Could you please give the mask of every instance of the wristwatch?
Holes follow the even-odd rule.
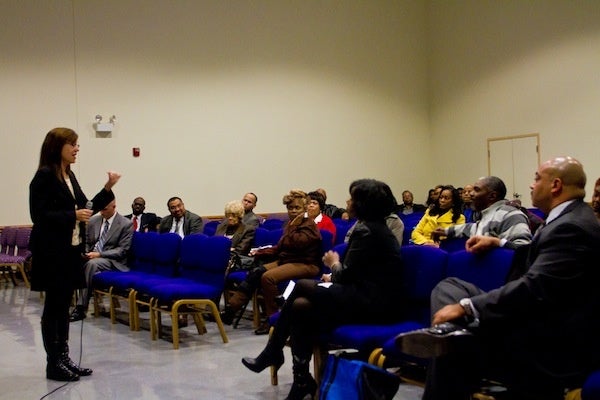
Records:
[[[474,311],[472,302],[470,298],[464,298],[459,301],[460,306],[464,309],[466,315],[470,317],[473,317]]]

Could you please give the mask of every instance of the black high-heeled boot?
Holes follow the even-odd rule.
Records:
[[[308,371],[310,359],[300,359],[294,355],[293,360],[293,383],[291,389],[286,398],[286,400],[302,400],[309,394],[312,400],[315,398],[317,387],[317,383]]]
[[[267,367],[274,366],[277,371],[284,362],[284,357],[282,349],[276,349],[270,341],[265,348],[260,354],[257,358],[244,357],[241,362],[249,369],[254,372],[258,373],[262,371]]]

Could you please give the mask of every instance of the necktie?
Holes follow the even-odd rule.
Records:
[[[138,230],[138,221],[137,216],[134,216],[133,221],[133,230],[136,231]]]
[[[96,251],[101,252],[103,248],[105,241],[106,241],[109,227],[109,223],[107,219],[103,225],[103,229],[102,231],[99,239],[96,245]]]
[[[174,229],[174,233],[180,234],[179,233],[180,220],[178,220],[180,219],[176,220],[175,228]]]

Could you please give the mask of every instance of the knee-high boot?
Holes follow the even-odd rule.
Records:
[[[62,351],[62,344],[59,340],[58,330],[58,325],[56,320],[42,318],[41,324],[41,328],[44,347],[47,355],[47,360],[46,375],[47,379],[59,381],[74,381],[79,380],[79,375],[70,370],[63,362],[61,357]]]
[[[58,325],[58,332],[59,354],[60,359],[63,365],[72,372],[80,376],[88,376],[93,373],[92,369],[79,367],[71,358],[70,360],[68,343],[69,335],[69,321],[67,320],[65,321],[59,321],[57,325]]]
[[[309,394],[313,400],[315,397],[317,388],[317,384],[316,382],[309,372],[310,356],[293,354],[293,383],[290,391],[285,400],[302,400]]]

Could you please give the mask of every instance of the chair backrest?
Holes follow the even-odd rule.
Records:
[[[281,229],[283,226],[284,222],[282,219],[274,218],[269,218],[271,219],[267,219],[262,223],[261,227],[268,230],[272,230]]]
[[[180,251],[181,237],[175,233],[166,233],[164,234],[160,234],[156,239],[153,257],[154,273],[164,276],[176,276],[178,271],[177,269]]]
[[[409,319],[417,321],[429,326],[430,320],[430,296],[433,289],[446,275],[446,269],[448,258],[448,253],[438,248],[430,246],[407,245],[401,247],[401,253],[404,267],[403,274],[403,289],[406,294],[408,303],[406,308]]]
[[[29,242],[31,234],[32,229],[29,227],[20,227],[16,232],[16,239],[15,241],[17,249],[17,255],[27,257],[31,255],[29,248]]]
[[[504,285],[511,266],[514,255],[514,250],[500,248],[496,248],[481,254],[475,254],[464,251],[460,251],[449,254],[446,273],[448,277],[456,277],[474,284],[483,290],[488,291]]]
[[[283,229],[268,230],[261,227],[256,228],[255,234],[254,247],[259,247],[269,245],[276,245],[283,234]]]
[[[465,246],[467,239],[468,238],[462,237],[457,237],[459,238],[455,238],[445,239],[440,241],[440,248],[449,253],[465,250]]]
[[[399,214],[400,219],[403,221],[404,225],[403,238],[402,245],[405,246],[410,245],[411,234],[414,229],[418,224],[423,216],[424,216],[424,212],[415,212],[410,214],[405,215],[403,214]]]
[[[148,232],[144,233],[140,232],[135,232],[132,241],[132,247],[133,261],[130,267],[135,270],[150,273],[154,273],[154,266],[155,254],[160,234],[156,232]]]
[[[18,228],[13,226],[8,226],[3,228],[2,235],[0,236],[1,240],[0,243],[2,246],[2,253],[7,254],[12,256],[15,255],[16,249],[16,240],[17,236]]]
[[[334,245],[336,245],[344,242],[345,238],[346,235],[349,229],[353,226],[356,221],[337,219],[333,219],[334,223],[336,227],[336,235]]]
[[[218,236],[208,237],[204,235],[191,235],[184,237],[181,243],[179,264],[182,277],[194,280],[200,283],[216,287],[223,287],[226,269],[229,261],[230,255],[231,240],[223,236]]]
[[[207,221],[204,225],[203,230],[203,234],[204,234],[208,236],[214,236],[215,233],[218,226],[221,222],[222,221],[214,220],[210,220],[212,221]]]

